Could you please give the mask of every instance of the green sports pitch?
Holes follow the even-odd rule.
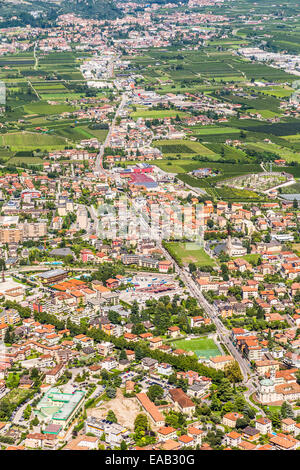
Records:
[[[186,351],[192,351],[196,354],[199,359],[208,359],[216,356],[221,355],[221,353],[214,341],[210,338],[206,337],[200,337],[202,338],[184,339],[171,342],[171,346],[178,349],[182,349]]]

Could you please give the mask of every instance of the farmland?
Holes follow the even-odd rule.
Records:
[[[64,148],[66,142],[64,139],[57,136],[54,136],[43,134],[24,132],[19,133],[15,133],[0,135],[0,146],[8,146],[12,151],[16,151],[24,149],[29,150],[37,149],[38,148],[48,150],[60,148]]]
[[[186,140],[173,140],[165,140],[153,141],[152,144],[155,147],[159,148],[165,156],[172,155],[178,155],[181,157],[193,155],[197,155],[213,157],[218,156],[214,152],[198,142]]]

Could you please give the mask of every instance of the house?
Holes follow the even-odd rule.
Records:
[[[154,359],[148,357],[144,357],[146,358],[142,358],[141,363],[145,371],[153,370],[157,366],[158,362],[156,359]]]
[[[181,447],[190,446],[194,446],[195,444],[193,436],[183,435],[178,438],[178,441],[181,445]]]
[[[256,361],[255,364],[257,372],[260,376],[264,375],[274,369],[277,370],[279,370],[279,362],[274,360],[265,359],[265,360]]]
[[[234,362],[234,358],[230,355],[222,355],[224,356],[220,356],[210,357],[209,362],[210,367],[212,367],[217,370],[225,370],[226,367]]]
[[[246,426],[243,430],[243,436],[246,440],[253,441],[257,440],[259,438],[260,434],[259,430],[256,428],[250,426]]]
[[[255,423],[255,427],[259,430],[261,434],[265,435],[272,432],[272,424],[271,420],[265,417],[261,417],[261,418],[256,419]]]
[[[107,357],[102,360],[104,361],[101,361],[101,365],[102,369],[109,371],[117,367],[118,365],[118,364],[115,358],[111,357]]]
[[[177,326],[172,326],[170,327],[169,327],[167,331],[168,331],[168,335],[173,338],[178,338],[176,337],[180,336],[180,328]]]
[[[254,444],[248,441],[242,439],[240,444],[238,446],[239,450],[244,450],[251,451],[256,449],[257,448],[256,444]]]
[[[243,418],[243,415],[239,413],[235,412],[229,412],[231,413],[227,413],[223,416],[222,423],[227,426],[235,429],[237,420]]]
[[[156,368],[157,373],[163,375],[168,376],[172,375],[173,371],[173,369],[171,365],[167,363],[162,363],[157,365],[157,370]]]
[[[241,442],[242,438],[242,436],[241,434],[236,432],[237,431],[231,431],[231,432],[225,435],[225,442],[228,446],[233,447],[238,447]]]
[[[294,433],[295,429],[296,421],[290,418],[286,418],[281,421],[281,426],[283,431],[289,433]]]
[[[114,348],[114,344],[110,342],[104,342],[97,344],[97,348],[100,355],[105,356],[105,357],[112,354]]]
[[[80,436],[73,439],[69,441],[65,447],[62,449],[65,451],[90,450],[94,450],[98,449],[99,437],[94,436],[80,435]]]
[[[162,449],[160,450],[171,451],[176,451],[180,449],[181,447],[180,443],[172,439],[169,439],[163,443],[157,450]],[[140,450],[143,449],[145,448],[140,448]]]
[[[202,436],[204,432],[204,431],[192,425],[188,427],[187,431],[187,435],[193,438],[194,442],[194,445],[198,445],[201,446],[202,442]]]
[[[55,384],[58,380],[63,374],[65,369],[65,365],[61,363],[59,363],[52,369],[45,374],[45,380],[47,384]]]
[[[30,449],[38,448],[48,450],[56,450],[59,446],[59,440],[57,436],[51,434],[33,433],[28,433],[24,442],[24,446],[27,448],[32,448]]]
[[[157,430],[157,432],[159,439],[163,441],[167,441],[169,439],[176,439],[177,437],[177,431],[175,428],[168,426],[163,426]]]
[[[170,261],[160,261],[158,264],[158,268],[160,273],[167,273],[172,269],[173,265],[174,264]]]
[[[170,389],[168,392],[168,395],[173,403],[174,403],[176,409],[182,413],[184,413],[191,417],[195,411],[195,405],[192,400],[188,397],[182,389],[178,388],[174,389]]]
[[[150,349],[156,349],[160,347],[161,345],[162,347],[163,342],[161,338],[159,337],[152,337],[154,338],[150,338],[149,341],[150,345]]]
[[[270,444],[274,445],[276,449],[283,450],[294,450],[298,448],[300,444],[300,441],[299,441],[291,436],[290,435],[286,435],[282,433],[278,433],[276,436],[272,436],[270,439]]]

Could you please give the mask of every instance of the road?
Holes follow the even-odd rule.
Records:
[[[103,157],[105,148],[107,147],[110,141],[110,138],[115,126],[116,121],[122,112],[127,102],[128,97],[126,93],[125,92],[122,96],[121,101],[117,110],[116,111],[115,115],[112,122],[105,140],[100,148],[99,152],[96,159],[95,166],[95,173],[101,173],[99,174],[108,173],[103,167]]]
[[[239,364],[241,372],[243,376],[243,380],[242,384],[246,386],[247,390],[245,391],[244,396],[249,405],[253,407],[264,416],[265,414],[262,410],[251,402],[250,397],[256,390],[255,384],[255,375],[252,371],[247,360],[245,359],[235,347],[229,338],[230,332],[225,327],[217,315],[214,309],[204,297],[200,290],[191,276],[191,275],[181,268],[178,265],[170,255],[160,242],[159,246],[168,260],[170,260],[174,264],[176,273],[177,273],[188,288],[193,297],[194,297],[198,300],[200,305],[205,311],[208,316],[216,326],[217,333],[219,336],[220,340],[226,347],[230,353]]]

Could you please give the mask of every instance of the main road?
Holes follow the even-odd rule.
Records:
[[[105,148],[108,146],[112,132],[113,132],[117,118],[120,116],[127,102],[128,98],[127,94],[123,93],[118,109],[117,109],[114,117],[105,140],[101,146],[95,162],[95,172],[100,174],[107,173],[104,169],[103,166],[103,157]]]
[[[264,416],[266,415],[263,410],[257,406],[250,400],[250,396],[256,391],[255,377],[247,361],[234,346],[229,338],[230,332],[227,330],[218,317],[214,309],[205,298],[190,274],[179,266],[170,255],[168,251],[163,246],[161,242],[159,242],[160,249],[162,250],[166,258],[173,263],[175,267],[175,271],[188,288],[191,293],[199,302],[199,303],[203,308],[208,316],[216,326],[216,329],[220,339],[230,353],[238,363],[243,377],[243,383],[247,388],[244,394],[244,396],[248,403]]]

